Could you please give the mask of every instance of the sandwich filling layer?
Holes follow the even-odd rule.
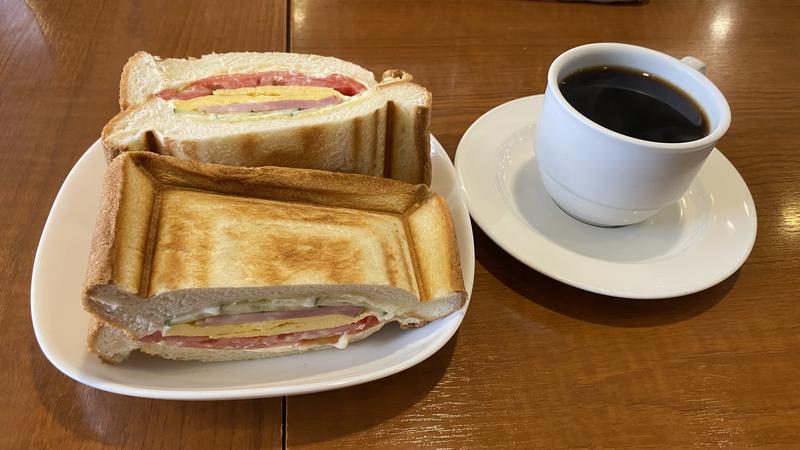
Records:
[[[330,340],[332,344],[343,349],[347,344],[350,336],[364,331],[381,323],[375,315],[360,307],[347,305],[340,306],[322,306],[292,310],[268,311],[253,313],[212,315],[188,322],[165,326],[165,328],[140,339],[142,343],[160,343],[173,346],[217,349],[252,349],[309,344],[318,344],[320,340]]]
[[[317,77],[286,71],[272,71],[249,74],[235,74],[214,76],[195,81],[179,89],[165,89],[155,95],[163,99],[172,101],[175,112],[211,114],[242,113],[272,113],[278,113],[292,115],[296,112],[314,110],[339,104],[365,91],[367,87],[352,78],[339,74],[333,74],[322,77]]]

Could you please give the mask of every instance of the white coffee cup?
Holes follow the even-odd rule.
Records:
[[[570,49],[555,59],[549,69],[547,86],[535,136],[535,151],[544,185],[553,200],[567,213],[585,222],[603,226],[616,226],[632,224],[645,220],[682,197],[719,139],[724,135],[730,125],[731,115],[726,99],[716,86],[702,73],[706,66],[700,61],[691,57],[680,60],[648,48],[616,43],[596,43]],[[600,66],[617,66],[631,68],[652,74],[683,90],[705,111],[709,124],[709,133],[700,140],[678,143],[651,142],[623,135],[592,122],[572,107],[559,90],[559,82],[577,70]]]

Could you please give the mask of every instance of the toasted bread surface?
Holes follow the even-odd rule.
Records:
[[[169,189],[162,192],[147,296],[178,289],[212,287],[243,287],[263,285],[346,284],[392,285],[416,294],[417,286],[401,216],[393,214],[379,213],[349,208],[321,206],[225,195],[184,189]]]

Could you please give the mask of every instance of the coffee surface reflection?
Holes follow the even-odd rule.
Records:
[[[567,76],[559,82],[559,89],[569,104],[588,119],[610,130],[632,137],[653,142],[670,143],[691,142],[702,138],[709,133],[708,119],[699,105],[685,92],[669,83],[651,74],[630,68],[603,66],[583,69]]]

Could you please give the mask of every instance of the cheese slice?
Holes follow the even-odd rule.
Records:
[[[231,89],[219,89],[214,91],[212,95],[208,95],[185,100],[175,99],[173,105],[176,110],[182,112],[197,111],[203,106],[249,103],[256,103],[289,100],[318,100],[334,96],[344,99],[345,97],[333,88],[313,86],[262,86],[258,87]]]
[[[163,336],[202,336],[216,339],[221,338],[268,336],[281,334],[316,330],[336,327],[349,324],[360,320],[364,315],[355,318],[350,316],[334,314],[321,316],[264,321],[240,324],[233,324],[210,326],[198,326],[190,323],[171,326],[162,332]]]

